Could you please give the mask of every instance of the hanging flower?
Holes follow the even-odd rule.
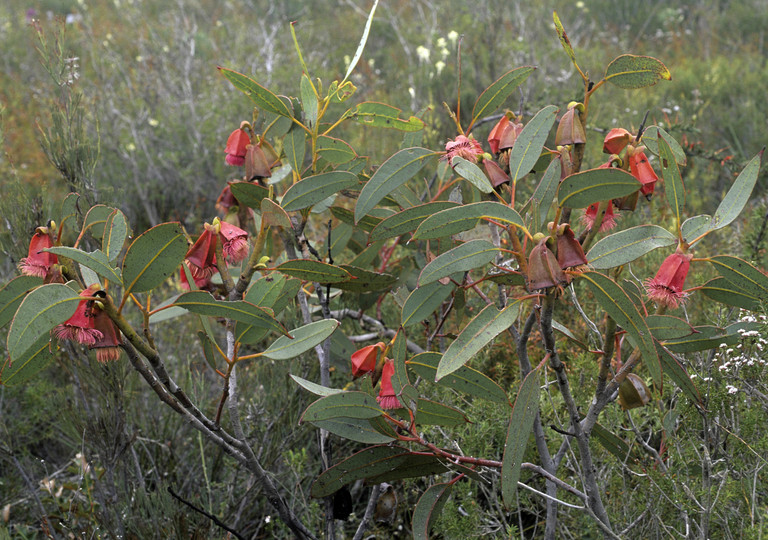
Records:
[[[557,257],[558,263],[563,270],[588,264],[588,262],[583,250],[581,243],[575,238],[575,234],[568,224],[563,224],[558,228],[557,241]]]
[[[381,381],[380,390],[376,399],[380,407],[385,410],[396,409],[401,407],[400,403],[395,394],[391,381],[391,379],[394,374],[394,364],[392,360],[387,359],[384,364]]]
[[[477,162],[479,156],[483,154],[483,151],[479,141],[473,138],[469,138],[463,135],[459,135],[453,140],[447,142],[445,146],[446,154],[445,158],[449,160],[449,162],[453,167],[453,158],[457,156],[461,157],[473,163]]]
[[[687,275],[689,271],[692,255],[684,253],[679,249],[665,259],[655,277],[646,281],[645,286],[649,298],[659,304],[672,308],[677,308],[684,300],[687,296],[683,289]]]
[[[209,276],[207,277],[197,278],[192,275],[193,280],[197,289],[204,290],[208,290],[211,283],[211,277]],[[180,269],[180,280],[182,289],[187,290],[191,289],[188,282],[186,274],[182,266]],[[190,274],[192,274],[191,264],[186,260],[182,263],[190,270]]]
[[[219,236],[222,242],[222,250],[226,260],[231,264],[237,264],[241,262],[248,256],[249,248],[247,240],[248,236],[247,232],[223,220],[220,224],[220,229]]]
[[[486,175],[489,179],[493,187],[498,189],[502,184],[507,184],[510,182],[510,178],[501,168],[496,162],[490,159],[483,159],[483,165]]]
[[[582,105],[577,103],[570,106],[559,122],[555,140],[555,145],[568,145],[586,143],[586,138],[585,130],[579,115],[579,106]]]
[[[488,141],[493,154],[499,154],[499,144],[503,133],[510,127],[510,121],[506,113],[491,130],[488,137]]]
[[[549,237],[544,237],[532,249],[529,255],[528,266],[528,285],[530,292],[555,286],[561,286],[568,283],[569,279],[562,270],[555,255],[546,244]]]
[[[66,340],[70,340],[85,345],[94,346],[103,336],[102,332],[95,328],[95,317],[93,300],[80,300],[74,314],[66,321],[53,329],[53,335],[59,339]],[[95,292],[101,288],[98,284],[94,284],[82,291],[79,296],[86,298],[92,297]]]
[[[271,177],[270,163],[265,153],[260,145],[254,145],[248,144],[246,148],[245,158],[246,178],[249,181],[262,179]]]
[[[104,363],[117,360],[120,356],[122,339],[119,332],[114,323],[104,311],[94,305],[93,312],[95,312],[94,321],[95,329],[99,331],[102,335],[90,348],[96,350],[96,358],[99,362]]]
[[[377,365],[377,359],[379,352],[384,350],[385,345],[382,341],[373,345],[366,346],[358,350],[351,355],[352,373],[354,378],[357,378],[365,374],[374,372]]]
[[[647,159],[646,154],[642,151],[638,151],[629,156],[630,172],[642,185],[640,192],[649,199],[654,194],[655,185],[658,180],[657,176]]]
[[[632,134],[624,128],[614,128],[609,131],[604,140],[603,152],[609,154],[619,154],[633,138]]]
[[[615,215],[612,201],[609,201],[598,232],[604,232],[616,227],[616,215]],[[586,209],[585,213],[582,217],[582,222],[586,228],[591,229],[596,220],[599,203],[594,203]]]
[[[22,274],[31,276],[46,277],[52,266],[58,262],[57,256],[44,250],[53,246],[53,242],[51,232],[47,227],[38,227],[30,242],[28,252],[28,256],[20,261],[18,267]]]
[[[209,278],[217,272],[215,251],[216,247],[217,235],[214,230],[214,227],[206,223],[204,231],[188,251],[185,258],[189,268],[195,281]]]
[[[233,131],[228,138],[225,150],[226,156],[226,164],[234,166],[242,166],[245,164],[245,160],[247,148],[250,142],[250,138],[247,132],[244,129],[240,128]]]
[[[239,203],[232,193],[230,185],[229,184],[223,188],[216,201],[215,206],[218,211],[225,213],[233,206],[239,206]]]

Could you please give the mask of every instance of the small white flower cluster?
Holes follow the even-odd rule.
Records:
[[[715,361],[719,363],[718,370],[724,375],[735,382],[744,376],[751,377],[758,376],[768,365],[768,340],[765,333],[757,330],[741,329],[739,333],[741,338],[739,343],[732,346],[721,344],[715,356]],[[768,325],[768,315],[756,315],[749,312],[741,311],[739,322],[748,323],[758,323],[762,325]],[[736,394],[740,389],[732,384],[727,384],[725,388],[729,394]]]

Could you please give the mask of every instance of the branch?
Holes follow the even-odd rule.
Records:
[[[212,521],[221,528],[232,534],[240,540],[245,540],[245,537],[240,534],[235,530],[229,527],[222,522],[215,516],[207,512],[182,498],[177,494],[173,490],[169,485],[166,489],[170,495],[193,510],[203,515]]]

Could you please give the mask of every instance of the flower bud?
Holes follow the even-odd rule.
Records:
[[[576,107],[570,107],[559,121],[555,139],[556,145],[561,145],[580,144],[586,142],[586,136],[585,131]]]
[[[588,262],[583,250],[582,246],[575,237],[574,233],[568,224],[564,224],[559,228],[557,238],[557,258],[560,268],[564,270],[570,268],[586,265]]]
[[[559,264],[553,252],[548,248],[547,243],[549,237],[545,237],[536,244],[532,249],[529,256],[528,265],[528,286],[531,291],[543,289],[555,286],[560,286],[568,283],[569,279],[564,273]]]
[[[629,373],[619,386],[619,402],[623,409],[627,410],[644,406],[650,402],[651,397],[649,389],[643,380],[637,375],[633,373]]]
[[[624,128],[614,128],[609,131],[604,140],[603,152],[609,154],[619,154],[633,138],[632,134]]]

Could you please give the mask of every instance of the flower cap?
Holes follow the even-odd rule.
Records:
[[[365,374],[374,372],[376,368],[378,353],[386,348],[384,342],[379,342],[375,344],[363,347],[351,355],[352,373],[354,378],[357,378]]]
[[[385,410],[397,409],[401,407],[400,403],[395,394],[391,381],[392,377],[394,374],[394,364],[392,360],[387,359],[384,364],[381,381],[380,390],[376,399],[380,407]]]

